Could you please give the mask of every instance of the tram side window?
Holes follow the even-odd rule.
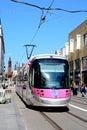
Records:
[[[28,79],[27,74],[28,73],[24,74],[23,79],[25,81],[29,80]]]
[[[32,71],[31,75],[32,81],[33,85],[32,83],[33,87],[40,87],[41,85],[41,77],[40,66],[37,60],[35,60],[32,65]]]
[[[41,87],[41,77],[40,66],[37,62],[37,65],[33,68],[35,69],[34,78],[34,85],[36,88]]]
[[[34,68],[32,66],[29,72],[29,83],[30,87],[34,87]]]
[[[40,67],[37,61],[34,61],[29,71],[29,81],[30,87],[41,87],[41,76]]]

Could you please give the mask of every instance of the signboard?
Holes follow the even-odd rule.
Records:
[[[74,39],[70,39],[70,52],[74,52]]]
[[[77,39],[77,49],[80,49],[81,47],[81,35],[79,34],[78,33],[76,37]]]
[[[65,44],[65,52],[67,56],[69,53],[69,43],[67,41]]]

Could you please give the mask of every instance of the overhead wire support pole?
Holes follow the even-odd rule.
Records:
[[[27,60],[28,59],[31,57],[34,47],[36,47],[36,45],[31,44],[27,44],[25,45],[24,45],[26,49]],[[29,56],[28,52],[28,47],[32,47],[30,54]]]

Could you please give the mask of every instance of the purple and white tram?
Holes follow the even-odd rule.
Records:
[[[67,106],[71,98],[71,90],[69,86],[69,81],[68,68],[68,61],[63,56],[59,56],[55,54],[42,54],[44,55],[39,55],[33,56],[29,59],[28,64],[27,64],[24,66],[23,67],[18,74],[17,79],[17,84],[16,91],[26,103],[28,105],[42,106],[55,107],[63,107]]]

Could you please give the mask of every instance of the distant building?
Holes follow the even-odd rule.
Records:
[[[61,48],[60,50],[57,50],[56,49],[55,54],[62,55]]]
[[[0,20],[0,77],[3,75],[4,71],[4,58],[5,50],[4,43],[3,32],[1,22],[1,18]]]
[[[67,50],[68,52],[68,43],[64,45],[66,46],[60,49],[61,50],[57,50],[56,49],[55,54],[64,56],[64,58],[65,56],[67,60],[68,59],[68,55]]]
[[[11,57],[9,57],[8,64],[8,74],[11,78],[12,74],[12,64]]]

